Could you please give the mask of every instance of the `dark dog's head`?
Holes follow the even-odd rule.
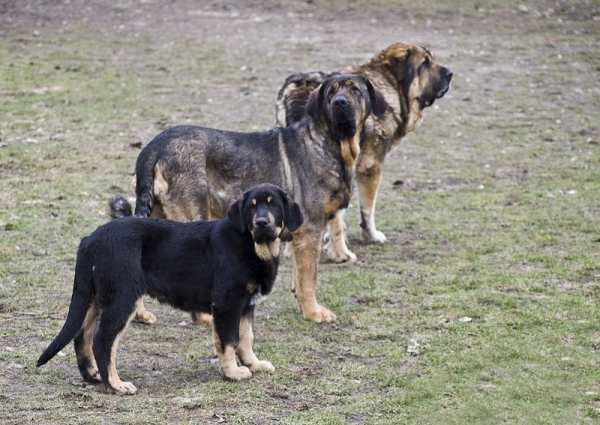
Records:
[[[292,232],[303,224],[303,215],[298,204],[293,201],[284,191],[277,186],[265,183],[253,187],[244,193],[242,197],[229,207],[228,217],[238,231],[243,233],[249,231],[252,235],[255,244],[262,244],[278,240],[284,228]]]
[[[366,77],[352,74],[330,76],[310,94],[306,107],[306,111],[315,122],[325,119],[333,137],[339,140],[353,137],[369,115],[372,113],[378,116],[384,113],[387,108],[387,103],[382,95]]]
[[[400,84],[411,109],[415,107],[420,111],[426,107],[432,106],[436,99],[443,97],[450,87],[453,74],[449,69],[436,63],[433,53],[424,47],[402,43],[397,43],[389,47],[374,58],[370,63],[375,64],[379,63],[389,71]]]

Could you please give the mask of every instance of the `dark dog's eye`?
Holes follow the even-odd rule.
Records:
[[[351,89],[351,92],[356,94],[360,93],[360,89],[356,86],[351,86],[350,91]]]

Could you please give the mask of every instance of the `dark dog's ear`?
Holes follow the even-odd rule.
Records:
[[[372,109],[372,113],[376,116],[380,116],[388,109],[388,105],[385,99],[379,90],[372,84],[368,78],[364,78],[364,81],[369,93],[371,100]]]
[[[289,231],[292,232],[298,229],[304,222],[304,218],[299,205],[291,199],[289,195],[283,191],[281,191],[285,204],[285,210],[286,216],[285,224]]]
[[[321,110],[323,102],[325,88],[322,83],[321,85],[311,92],[305,108],[306,112],[314,121],[318,121],[321,115]]]
[[[243,207],[245,203],[246,196],[239,199],[230,206],[228,210],[228,217],[236,229],[241,233],[245,233],[246,229],[246,224],[244,218]]]

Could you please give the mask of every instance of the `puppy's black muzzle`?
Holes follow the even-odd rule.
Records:
[[[276,227],[275,223],[273,223],[266,217],[256,217],[254,221],[252,233],[254,242],[258,243],[262,243],[276,240],[279,236]]]

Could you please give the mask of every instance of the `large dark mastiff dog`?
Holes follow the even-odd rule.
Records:
[[[192,126],[173,127],[164,131],[148,144],[139,155],[136,166],[135,188],[137,197],[135,215],[165,217],[180,221],[191,221],[224,217],[228,206],[242,191],[258,183],[267,182],[280,186],[301,206],[305,219],[304,226],[293,232],[285,232],[287,237],[291,237],[294,254],[293,284],[299,307],[305,318],[315,322],[335,320],[335,314],[317,303],[316,296],[317,271],[322,233],[326,223],[341,209],[346,208],[350,198],[356,163],[360,154],[360,143],[364,122],[372,112],[378,116],[387,109],[387,104],[379,92],[366,77],[354,75],[338,75],[324,80],[320,86],[311,93],[306,103],[307,119],[286,128],[276,128],[266,132],[250,133],[237,133]],[[138,317],[142,319],[151,315],[140,306]]]
[[[375,208],[376,198],[381,179],[385,157],[406,134],[416,129],[421,124],[423,109],[431,105],[448,91],[453,73],[449,70],[435,63],[433,54],[425,48],[413,45],[398,43],[389,47],[366,63],[350,67],[344,71],[365,76],[380,90],[389,106],[386,112],[379,116],[370,116],[365,123],[365,136],[356,172],[363,241],[382,243],[386,241],[386,236],[375,228]],[[276,105],[276,118],[278,125],[284,127],[306,119],[305,105],[311,92],[330,75],[320,72],[293,74],[288,77],[280,91]],[[328,223],[330,240],[326,248],[329,258],[336,262],[355,261],[357,257],[348,250],[345,242],[343,214],[338,214]]]
[[[271,362],[258,360],[253,351],[253,316],[255,305],[270,293],[276,278],[279,257],[270,253],[279,249],[280,235],[285,225],[292,232],[304,221],[299,207],[278,187],[268,184],[253,187],[230,207],[226,218],[219,221],[186,223],[149,218],[119,218],[102,226],[81,242],[77,257],[72,300],[64,327],[56,338],[38,360],[37,366],[42,366],[75,337],[75,350],[79,369],[86,382],[102,381],[109,391],[124,394],[135,394],[135,385],[120,380],[116,370],[116,348],[119,340],[136,311],[136,304],[144,293],[182,310],[212,313],[215,346],[224,376],[233,380],[248,379],[254,371],[274,371]],[[120,198],[111,202],[113,216],[132,214],[128,202]],[[237,367],[236,354],[244,366]]]

